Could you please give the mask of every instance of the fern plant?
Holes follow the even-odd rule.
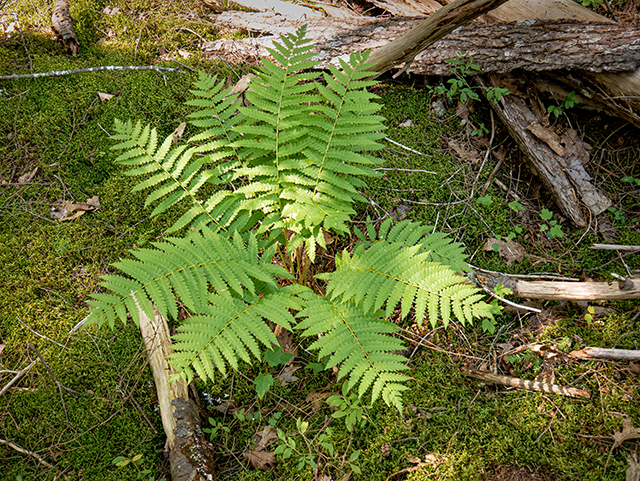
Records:
[[[346,378],[347,390],[374,401],[380,398],[401,410],[406,368],[402,341],[393,335],[398,327],[387,320],[399,306],[402,319],[413,313],[420,325],[426,315],[432,325],[455,318],[466,324],[479,317],[492,318],[493,308],[455,272],[466,268],[462,246],[418,223],[385,221],[377,232],[370,223],[365,233],[351,226],[355,202],[364,198],[358,191],[381,161],[370,153],[381,148],[384,128],[375,95],[369,92],[367,54],[354,54],[329,74],[313,72],[312,52],[303,27],[294,34],[283,36],[270,52],[275,61],[265,60],[245,95],[251,106],[243,106],[218,79],[201,74],[193,91],[191,124],[203,130],[185,145],[173,146],[171,135],[161,142],[155,129],[136,123],[116,121],[118,162],[130,167],[126,174],[141,177],[134,190],[148,189],[147,205],[155,204],[152,216],[186,203],[185,212],[169,230],[182,234],[131,252],[133,257],[113,264],[122,274],[105,276],[102,281],[105,291],[94,295],[88,324],[125,322],[129,314],[138,323],[140,309],[152,316],[152,303],[165,317],[176,318],[179,302],[193,314],[178,328],[171,363],[189,381],[196,375],[209,380],[230,368],[239,369],[239,361],[251,362],[277,342],[269,322],[313,339],[310,348],[328,360],[326,367],[339,366],[338,379]],[[353,251],[336,255],[336,271],[314,275],[327,284],[324,292],[315,292],[307,284],[318,247],[326,248],[326,236],[353,233],[361,240]]]

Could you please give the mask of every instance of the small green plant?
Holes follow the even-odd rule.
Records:
[[[518,235],[522,234],[523,230],[522,227],[518,226],[514,226],[513,229],[513,231],[508,233],[507,237],[512,240],[514,240],[517,236]]]
[[[475,201],[479,204],[483,205],[488,206],[492,205],[493,201],[493,199],[491,195],[487,195],[479,198]]]
[[[519,202],[519,198],[515,200],[508,203],[509,208],[516,212],[520,211],[524,211],[527,209]]]
[[[575,92],[573,91],[566,96],[562,103],[558,105],[550,105],[547,109],[549,113],[553,113],[557,119],[565,110],[573,107],[580,102],[575,96]]]
[[[201,430],[205,433],[210,434],[210,440],[212,441],[218,438],[218,433],[222,432],[226,434],[226,435],[230,434],[230,428],[224,425],[222,421],[209,417],[209,423],[212,428],[204,428]]]
[[[639,187],[640,187],[640,178],[635,178],[631,176],[626,176],[621,179],[622,183],[623,182],[634,184]]]
[[[582,5],[585,7],[590,8],[594,10],[597,10],[598,6],[605,0],[581,0]]]
[[[627,225],[626,224],[626,217],[624,211],[615,207],[611,206],[606,209],[613,215],[613,218],[614,222],[618,223],[623,226]]]
[[[563,233],[561,227],[556,220],[551,220],[553,216],[553,212],[552,212],[547,209],[542,209],[540,216],[542,220],[547,222],[540,226],[541,231],[547,233],[548,238],[552,240],[558,238],[563,238]]]
[[[464,52],[457,52],[455,58],[446,60],[446,62],[451,64],[451,71],[453,78],[448,80],[449,88],[442,84],[428,87],[428,91],[433,94],[440,95],[445,95],[449,98],[454,98],[459,96],[461,101],[465,102],[469,99],[478,101],[480,98],[476,91],[480,87],[472,87],[468,82],[467,77],[474,72],[480,71],[480,67],[473,63],[473,57]],[[486,96],[488,100],[496,103],[500,101],[502,97],[510,93],[508,89],[495,87],[488,87],[486,90]],[[478,133],[473,135],[478,135],[488,131],[482,123],[480,129],[473,131]]]
[[[591,325],[593,321],[593,317],[595,313],[595,310],[593,306],[588,306],[587,311],[588,312],[584,314],[584,318],[588,325]]]
[[[155,477],[150,473],[153,472],[149,469],[144,469],[142,466],[143,455],[139,454],[137,455],[133,455],[129,458],[124,456],[118,456],[111,462],[118,467],[122,468],[128,465],[134,466],[137,471],[136,479],[141,479],[145,478],[149,481],[155,481]],[[165,481],[165,478],[163,478],[158,481]],[[149,474],[148,478],[145,477]]]
[[[472,131],[472,135],[476,136],[480,136],[484,134],[488,134],[489,130],[485,127],[484,123],[480,122],[477,128]]]
[[[329,397],[326,402],[330,405],[339,409],[331,415],[336,419],[343,419],[348,430],[351,432],[356,425],[363,426],[367,423],[368,418],[365,414],[365,411],[358,398],[354,393],[349,394],[347,385],[343,383],[342,391],[342,395],[334,395]]]
[[[371,154],[380,148],[385,128],[376,95],[366,90],[373,85],[366,54],[356,53],[329,74],[313,71],[312,50],[303,27],[269,49],[274,60],[265,60],[245,94],[250,105],[244,107],[223,81],[201,74],[194,90],[192,125],[202,130],[183,144],[174,145],[172,134],[162,141],[152,127],[116,121],[115,149],[122,152],[117,161],[131,168],[126,174],[142,178],[133,190],[150,189],[145,205],[155,204],[152,217],[184,203],[185,212],[168,231],[175,236],[131,252],[132,257],[113,264],[124,274],[104,276],[102,286],[109,291],[94,294],[86,326],[96,323],[114,326],[116,318],[126,322],[128,314],[138,324],[142,312],[153,318],[153,305],[164,317],[177,319],[179,304],[193,315],[180,323],[170,363],[189,383],[196,374],[203,380],[214,380],[216,372],[242,368],[240,362],[250,363],[277,342],[271,326],[275,325],[313,340],[308,349],[318,352],[318,359],[328,358],[324,368],[339,367],[337,378],[346,380],[345,389],[402,409],[401,393],[406,390],[405,359],[396,353],[405,346],[394,334],[399,327],[388,320],[399,305],[401,320],[411,315],[420,325],[428,318],[434,327],[441,319],[446,326],[453,317],[466,324],[477,318],[493,318],[495,309],[484,302],[482,293],[455,273],[468,270],[462,246],[419,222],[385,220],[377,229],[370,221],[363,232],[351,224],[355,202],[367,200],[359,192],[368,178],[381,175],[373,168],[383,161]],[[358,238],[355,249],[333,255],[335,270],[324,273],[315,263],[319,247],[327,250],[326,235]],[[273,375],[264,372],[254,382],[261,398],[273,384]],[[265,354],[268,363],[282,363],[284,353]],[[327,284],[314,292],[311,275]]]
[[[261,419],[261,415],[260,412],[256,412],[252,413],[247,411],[244,407],[239,410],[234,412],[234,417],[238,420],[242,422],[247,421],[256,421]]]
[[[297,470],[303,470],[307,465],[312,469],[318,469],[318,464],[321,459],[326,463],[336,457],[336,451],[331,439],[333,435],[333,429],[329,427],[323,432],[319,432],[315,437],[309,437],[309,423],[298,418],[296,422],[296,434],[291,436],[286,434],[280,429],[276,430],[280,442],[274,451],[275,455],[282,455],[283,459],[294,459],[297,463]],[[348,462],[350,469],[357,474],[361,473],[359,466],[355,464],[360,454],[359,450],[351,453]],[[300,443],[295,440],[298,435],[305,443]],[[306,445],[307,451],[302,451]]]

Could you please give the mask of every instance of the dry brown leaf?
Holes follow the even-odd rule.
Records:
[[[472,149],[468,149],[465,145],[461,143],[456,141],[451,140],[448,142],[448,146],[457,153],[460,158],[465,162],[470,162],[476,164],[481,161],[481,157],[478,152]]]
[[[547,144],[557,155],[562,156],[566,155],[566,150],[561,144],[561,139],[556,133],[549,129],[544,127],[537,122],[534,122],[525,128],[533,134],[533,135]]]
[[[184,59],[186,59],[190,58],[192,54],[189,52],[183,49],[178,49],[177,53]]]
[[[114,97],[114,95],[101,92],[98,92],[99,100],[100,98],[101,103],[104,103],[104,101],[108,100]]]
[[[640,375],[640,365],[636,364],[637,363],[630,362],[628,368],[629,372],[635,375]],[[0,352],[1,354],[1,349]]]
[[[260,470],[265,471],[271,470],[276,464],[275,456],[272,452],[266,451],[245,451],[244,456],[251,465],[253,467]]]
[[[299,366],[288,365],[284,368],[280,374],[276,376],[276,379],[280,379],[282,386],[286,386],[288,384],[297,381],[299,378],[292,374],[299,369]]]
[[[3,352],[6,345],[4,344],[0,344],[0,354],[1,356]]]
[[[406,458],[410,463],[417,464],[422,462],[421,458],[417,456],[411,455],[407,455]]]
[[[18,183],[26,183],[32,180],[35,176],[38,170],[38,167],[35,167],[33,170],[23,175],[18,178]]]
[[[330,393],[314,391],[310,391],[305,398],[305,402],[311,405],[312,410],[315,412],[319,411],[323,406],[326,400],[329,396],[340,394],[338,393]]]
[[[275,426],[267,426],[260,430],[253,436],[255,451],[263,451],[278,438],[277,433]]]
[[[406,120],[398,124],[398,128],[399,127],[405,128],[415,126],[415,124],[410,120],[412,119],[406,119]]]
[[[182,137],[184,133],[187,123],[182,121],[174,131],[173,133],[173,137],[172,141],[174,144],[178,142]]]
[[[630,419],[626,417],[623,421],[623,428],[621,432],[614,432],[613,436],[614,442],[613,449],[614,449],[621,445],[625,440],[640,438],[640,428],[634,428]]]
[[[525,256],[525,250],[521,245],[507,237],[503,237],[503,241],[493,238],[488,239],[482,248],[483,251],[494,251],[494,245],[498,244],[498,252],[501,257],[505,259],[507,265],[511,265],[514,261],[521,262]]]
[[[593,146],[581,140],[578,133],[576,130],[569,128],[561,136],[561,140],[565,147],[568,156],[578,159],[583,164],[589,163],[590,158],[589,150],[591,150]]]
[[[222,400],[222,402],[216,407],[217,411],[225,415],[227,414],[231,414],[237,407],[236,401],[235,398],[231,397],[232,398]]]
[[[256,78],[260,78],[254,74],[246,74],[240,78],[236,84],[234,85],[230,95],[235,95],[243,93],[248,88],[250,80]]]
[[[468,122],[469,116],[470,111],[469,113],[468,103],[466,102],[462,102],[458,101],[458,102],[455,113],[457,117],[461,118],[461,125],[465,126]]]
[[[78,218],[86,212],[92,212],[101,208],[99,198],[97,195],[88,199],[86,203],[73,203],[68,201],[64,201],[61,203],[53,205],[50,210],[50,215],[55,218],[61,221],[69,221]]]

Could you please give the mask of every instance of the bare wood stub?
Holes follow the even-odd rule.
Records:
[[[501,283],[512,290],[514,296],[529,299],[585,301],[596,300],[640,299],[640,279],[629,278],[624,281],[598,282],[566,282],[544,281],[524,281],[499,275],[484,272],[475,274],[478,281],[491,288]]]
[[[588,347],[569,353],[571,356],[583,358],[594,358],[615,360],[636,361],[640,361],[640,350],[630,350],[610,348]]]
[[[79,53],[79,41],[75,31],[73,25],[69,10],[69,4],[67,0],[57,0],[54,9],[52,16],[52,24],[54,29],[58,34],[62,40],[65,46],[74,57]]]
[[[581,389],[546,383],[535,381],[526,380],[509,376],[498,375],[490,372],[482,371],[467,367],[463,367],[462,372],[466,375],[481,380],[488,383],[505,385],[522,389],[545,392],[562,395],[570,397],[590,399],[590,393]]]

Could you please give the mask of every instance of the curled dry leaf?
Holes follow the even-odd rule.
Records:
[[[460,158],[465,162],[469,162],[473,164],[476,164],[480,162],[482,158],[477,151],[471,148],[467,148],[463,143],[452,140],[448,142],[448,146],[457,153]]]
[[[73,203],[68,201],[64,201],[61,203],[53,205],[50,210],[50,216],[62,221],[67,221],[76,219],[86,212],[98,211],[101,207],[98,195],[87,199],[87,203]]]
[[[38,170],[38,167],[35,167],[33,170],[25,174],[24,174],[18,178],[18,183],[26,183],[32,180],[35,176]]]
[[[264,471],[272,470],[276,463],[275,457],[273,453],[268,451],[246,451],[244,454],[245,459],[250,463],[252,467]]]
[[[278,439],[276,427],[272,426],[267,426],[260,430],[253,436],[255,451],[263,451],[271,444]]]
[[[406,119],[406,120],[398,124],[399,127],[401,127],[405,128],[415,126],[415,124],[410,120],[412,119]]]
[[[172,141],[174,144],[178,142],[182,137],[184,133],[187,123],[182,121],[174,131],[173,133],[173,137]]]
[[[632,439],[640,438],[640,428],[634,428],[632,422],[628,417],[623,420],[623,428],[621,432],[614,432],[613,436],[614,440],[614,444],[613,447],[614,449],[621,445],[625,441]]]
[[[114,97],[114,95],[101,92],[98,92],[99,100],[100,98],[101,103],[104,103],[104,101],[108,100]]]
[[[505,259],[507,265],[511,265],[514,261],[519,262],[525,258],[525,250],[520,244],[512,240],[507,237],[503,237],[503,241],[493,238],[488,239],[482,248],[483,251],[493,251],[496,244],[498,245],[498,252],[501,257]]]

